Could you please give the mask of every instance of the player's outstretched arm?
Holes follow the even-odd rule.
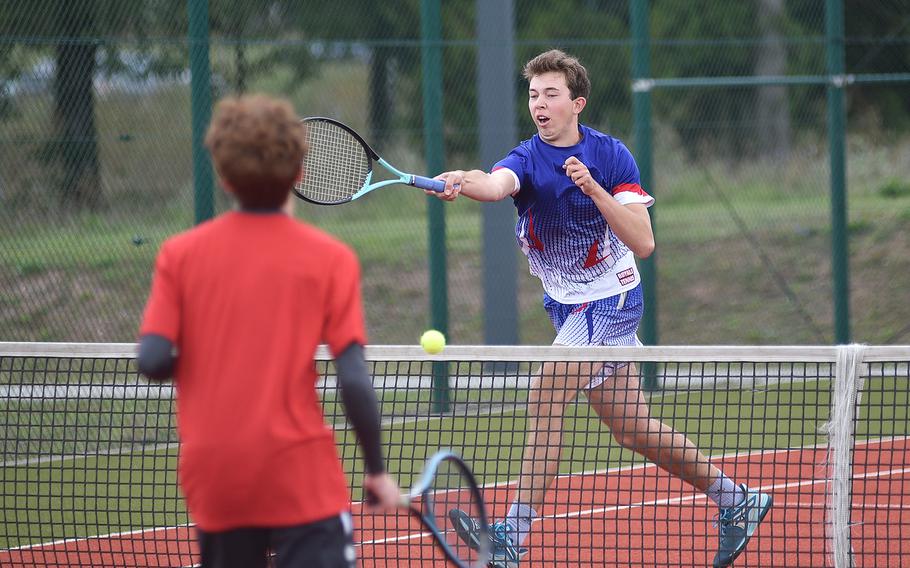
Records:
[[[427,195],[433,195],[445,201],[452,201],[460,195],[464,195],[476,201],[489,202],[499,201],[513,194],[515,190],[515,177],[511,172],[505,169],[500,169],[490,173],[479,170],[455,170],[442,173],[434,178],[446,181],[445,191],[438,193],[426,190]]]

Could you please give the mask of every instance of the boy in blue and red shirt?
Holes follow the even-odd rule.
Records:
[[[447,182],[444,193],[426,192],[449,202],[461,194],[479,201],[497,201],[511,196],[517,209],[516,238],[529,263],[531,273],[541,280],[544,290],[544,306],[556,330],[555,345],[641,345],[636,333],[643,311],[641,284],[634,257],[649,257],[655,246],[648,210],[655,200],[641,187],[638,167],[622,141],[578,123],[591,88],[586,69],[574,58],[556,49],[538,55],[526,64],[523,75],[529,82],[529,110],[538,134],[520,144],[488,172],[478,170],[445,172],[437,177]],[[515,567],[527,550],[522,547],[559,467],[564,407],[583,389],[589,402],[620,445],[641,454],[666,471],[706,493],[719,507],[720,542],[713,566],[728,567],[740,553],[771,506],[771,496],[735,483],[716,467],[682,434],[650,416],[633,363],[610,362],[601,364],[545,363],[532,382],[528,406],[528,438],[514,500],[505,520],[491,526],[494,556],[491,567]],[[460,537],[475,545],[479,534],[474,519],[456,513],[451,517]]]

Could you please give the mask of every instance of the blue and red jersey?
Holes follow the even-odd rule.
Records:
[[[594,179],[622,205],[640,203],[650,207],[655,200],[642,189],[639,170],[630,152],[620,140],[580,124],[581,139],[578,144],[567,147],[557,147],[546,143],[537,135],[522,143],[494,165],[493,170],[505,168],[514,173],[517,179],[517,191],[512,195],[518,214],[516,237],[529,262],[530,272],[541,279],[545,292],[560,303],[573,304],[609,297],[634,288],[640,281],[633,253],[613,232],[594,202],[566,175],[563,165],[571,155],[586,165]]]

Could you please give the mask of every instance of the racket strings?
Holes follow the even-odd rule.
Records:
[[[365,185],[371,166],[369,158],[360,142],[349,132],[341,127],[329,122],[315,120],[306,122],[309,151],[304,163],[305,167],[304,179],[294,187],[298,193],[311,200],[322,203],[335,203],[347,201]]]
[[[445,544],[459,561],[468,566],[485,565],[487,543],[483,543],[482,550],[478,549],[476,541],[477,535],[471,537],[467,532],[456,530],[456,524],[464,525],[467,520],[478,522],[485,516],[482,512],[483,505],[473,483],[455,461],[446,460],[441,462],[433,479],[432,486],[424,495],[423,509],[425,514],[431,517]],[[465,520],[461,524],[458,520],[459,516]]]

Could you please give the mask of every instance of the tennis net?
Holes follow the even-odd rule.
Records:
[[[648,439],[636,438],[631,420],[616,422],[617,413],[637,399],[639,374],[653,380],[656,388],[643,394],[652,423],[638,432],[662,423],[682,433],[731,478],[774,496],[774,507],[735,566],[894,566],[910,553],[910,412],[910,347],[709,347],[577,348],[512,346],[484,347],[451,346],[435,357],[409,346],[370,346],[366,353],[382,409],[389,467],[404,488],[417,478],[425,459],[441,448],[455,449],[473,466],[493,518],[503,519],[514,496],[532,413],[541,413],[538,399],[528,400],[532,385],[544,400],[562,398],[567,382],[606,361],[634,362],[628,382],[607,381],[597,395],[578,394],[560,413],[563,436],[558,473],[531,529],[521,566],[709,566],[717,545],[716,508],[703,493],[658,468],[630,448],[648,452]],[[3,514],[0,524],[0,566],[194,566],[198,562],[191,524],[176,484],[177,439],[172,385],[145,382],[134,369],[134,344],[49,344],[0,342],[0,430]],[[350,481],[361,566],[443,565],[427,534],[404,515],[372,515],[360,509],[360,455],[334,388],[333,367],[326,350],[319,350],[321,388],[327,422],[333,424]],[[588,403],[590,395],[614,421],[612,431]],[[664,452],[680,439],[663,437]],[[541,365],[552,377],[538,381]]]

